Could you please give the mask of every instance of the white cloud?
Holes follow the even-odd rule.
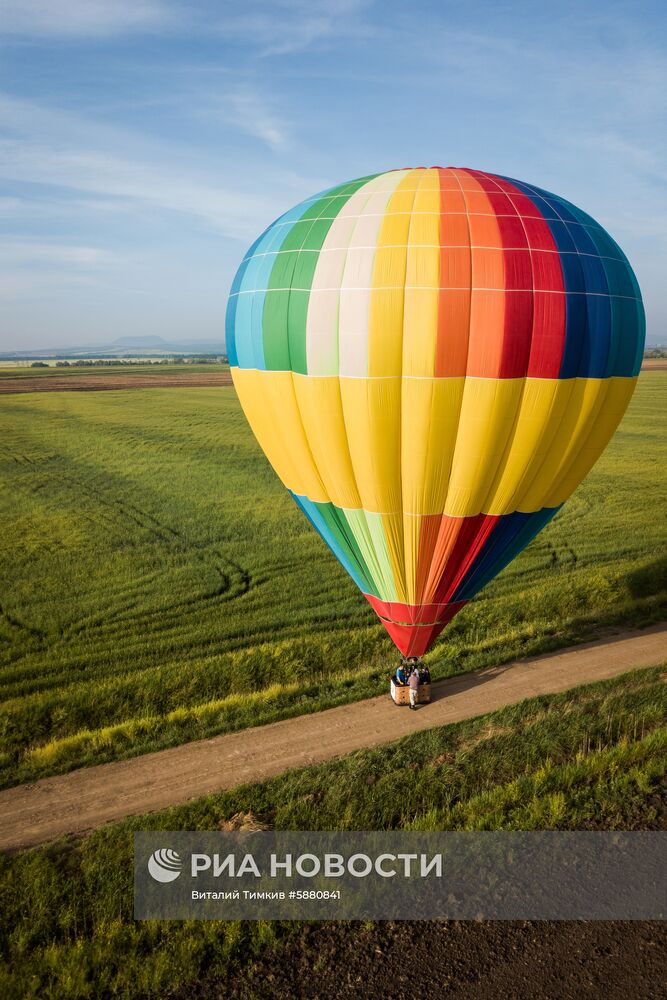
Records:
[[[267,102],[256,93],[247,87],[240,87],[232,90],[212,105],[212,112],[202,112],[211,115],[221,121],[233,126],[242,132],[261,141],[275,151],[283,150],[288,144],[288,131],[285,123],[272,113]]]
[[[190,215],[230,236],[241,239],[251,238],[261,224],[270,220],[262,210],[262,199],[256,196],[245,196],[239,192],[198,179],[193,173],[181,172],[158,163],[118,157],[108,153],[84,149],[56,149],[48,145],[23,139],[0,141],[0,177],[14,181],[53,186],[141,203],[146,206]],[[272,210],[265,205],[265,212]]]
[[[22,215],[25,208],[25,200],[13,197],[4,197],[0,197],[0,217],[13,217]]]
[[[259,48],[263,55],[285,55],[306,49],[315,43],[341,37],[367,37],[375,33],[373,28],[359,19],[359,15],[371,5],[372,0],[269,0],[269,3],[255,3],[249,12],[247,3],[228,4],[225,14],[215,26],[222,36],[245,41]]]
[[[9,238],[0,242],[0,301],[5,302],[37,301],[70,295],[73,289],[100,287],[121,261],[113,252],[98,247],[24,238]]]
[[[9,239],[0,243],[0,263],[4,266],[18,266],[35,263],[59,266],[70,266],[76,268],[89,268],[108,263],[113,259],[113,255],[106,250],[95,247],[56,243]]]
[[[105,285],[98,277],[85,272],[67,268],[55,268],[35,266],[0,272],[0,301],[3,305],[40,302],[71,299],[72,293],[98,290]],[[0,341],[3,345],[4,337]],[[1,350],[7,346],[0,346]]]
[[[215,0],[211,3],[188,4],[180,0],[0,0],[0,36],[27,38],[100,38],[120,36],[124,34],[178,29],[195,35],[220,36],[260,50],[263,55],[283,55],[303,50],[320,41],[353,35],[366,37],[373,32],[368,24],[364,24],[359,15],[372,4],[372,0],[253,0],[252,4],[244,0]]]
[[[173,18],[171,8],[158,0],[0,0],[0,35],[32,37],[99,37],[112,36],[139,30],[152,30],[169,24]]]
[[[662,181],[667,180],[667,174],[663,169],[662,163],[655,152],[635,142],[609,131],[599,133],[594,131],[578,138],[579,144],[599,153],[607,153],[617,161],[622,161],[627,166],[641,171],[662,173]]]
[[[226,235],[246,241],[253,238],[277,213],[272,196],[243,192],[244,176],[238,184],[233,176],[220,183],[196,162],[190,151],[148,140],[131,132],[99,124],[33,103],[0,96],[0,123],[9,137],[0,140],[0,177],[7,181],[61,188],[71,192],[103,199],[108,210],[115,200],[123,211],[129,206],[165,210],[191,216]],[[267,136],[277,142],[282,136],[273,132],[268,119],[262,123]]]

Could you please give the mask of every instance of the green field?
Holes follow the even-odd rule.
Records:
[[[295,506],[262,457],[230,388],[89,393],[44,393],[0,397],[0,510],[4,545],[0,585],[0,781],[9,784],[384,692],[396,652],[367,604]],[[663,617],[667,609],[665,493],[667,380],[662,373],[645,373],[621,427],[599,464],[559,515],[519,559],[458,616],[428,657],[435,677],[562,646],[620,624],[637,625]]]
[[[29,366],[0,366],[0,379],[6,379],[59,376],[96,375],[145,375],[149,374],[166,375],[181,374],[185,372],[194,373],[210,373],[228,369],[228,364],[219,362],[203,363],[190,362],[184,363],[126,363],[77,366],[71,361],[69,367],[57,367],[54,363],[44,368],[34,368]]]
[[[191,996],[199,996],[197,985],[216,975],[239,976],[260,947],[275,947],[304,929],[299,923],[134,921],[132,912],[133,830],[234,828],[249,821],[269,829],[659,829],[666,825],[665,772],[667,765],[667,689],[664,665],[558,695],[536,698],[483,717],[416,734],[382,748],[361,752],[321,766],[288,772],[262,784],[249,785],[168,811],[138,818],[98,831],[82,841],[65,841],[11,857],[0,855],[0,997],[63,1000],[165,997],[180,983],[193,983]],[[262,1000],[254,990],[246,995]]]

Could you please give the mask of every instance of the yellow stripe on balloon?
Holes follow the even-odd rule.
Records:
[[[381,520],[390,560],[397,594],[397,601],[405,603],[410,599],[406,587],[406,566],[403,521],[403,515],[398,512],[389,514],[383,514]]]
[[[446,514],[463,517],[482,513],[484,503],[513,429],[525,379],[500,379],[466,378],[447,496],[444,507]]]
[[[438,170],[426,170],[421,172],[421,179],[415,198],[413,214],[410,221],[405,282],[405,296],[403,322],[402,375],[407,376],[430,377],[435,374],[435,363],[438,328],[438,310],[440,279],[440,193]]]
[[[394,569],[400,566],[410,592],[414,584],[419,537],[417,528],[408,529],[408,518],[445,513],[454,517],[534,511],[558,506],[574,491],[600,454],[624,412],[637,380],[633,377],[554,379],[430,378],[362,378],[312,377],[295,373],[231,369],[240,401],[258,441],[284,484],[295,494],[350,510],[363,510],[387,519],[388,555]]]
[[[397,378],[382,378],[362,379],[341,377],[340,386],[350,457],[359,494],[364,509],[381,513],[396,513],[401,511],[401,455],[399,446],[401,422],[401,380]]]
[[[564,502],[574,491],[598,459],[618,425],[628,405],[637,381],[637,377],[613,377],[604,379],[575,379],[577,383],[598,383],[598,390],[594,404],[589,407],[590,417],[583,417],[577,423],[575,434],[576,440],[571,442],[548,493],[548,502],[542,506],[555,506]],[[593,385],[584,385],[583,393],[593,392]]]
[[[411,171],[400,182],[390,198],[380,227],[374,254],[368,317],[368,374],[375,377],[398,376],[402,375],[403,325],[406,276],[409,234],[414,202],[417,193],[418,171]]]
[[[348,437],[342,407],[340,380],[337,376],[325,377],[311,377],[294,373],[293,381],[301,418],[315,466],[329,498],[336,506],[348,509],[361,509],[363,505],[357,486],[348,444]]]
[[[327,502],[329,498],[315,464],[304,429],[294,387],[293,372],[286,372],[231,368],[232,377],[242,408],[259,444],[284,485],[316,502]]]
[[[537,481],[539,471],[549,460],[556,461],[557,451],[554,447],[554,441],[568,406],[575,384],[575,380],[545,379],[526,378],[513,430],[483,505],[485,511],[492,514],[523,510],[524,499]],[[542,496],[546,496],[548,491],[542,484]]]
[[[415,513],[441,513],[445,508],[459,424],[459,416],[463,395],[465,379],[461,376],[452,378],[413,378],[403,380],[401,398],[402,423],[401,438],[402,510]]]

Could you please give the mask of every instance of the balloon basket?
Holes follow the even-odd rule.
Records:
[[[409,685],[398,685],[393,677],[390,682],[390,695],[393,701],[397,705],[409,705]],[[428,704],[431,700],[431,683],[420,684],[418,689],[417,704]]]

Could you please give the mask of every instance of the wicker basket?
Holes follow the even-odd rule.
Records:
[[[396,683],[395,677],[392,677],[390,683],[390,694],[392,699],[396,705],[409,705],[409,685],[400,685]],[[417,702],[419,704],[425,704],[431,702],[431,683],[419,684]]]

